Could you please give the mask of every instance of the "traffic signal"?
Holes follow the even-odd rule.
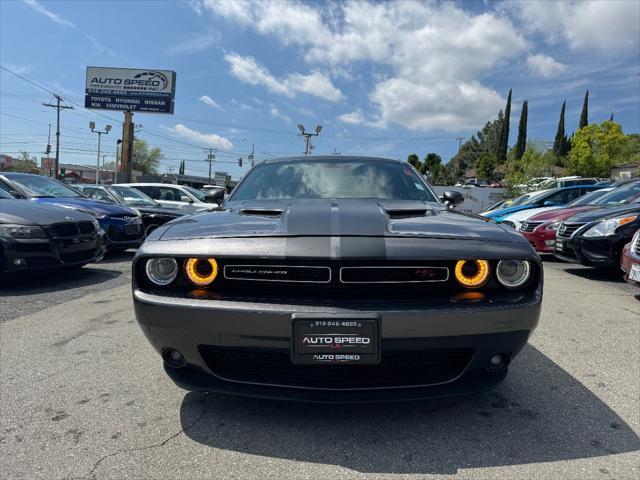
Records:
[[[60,178],[63,179],[65,178],[66,169],[65,167],[61,167],[60,170]]]
[[[238,160],[238,166],[241,167],[242,167],[242,164],[243,160],[241,156]]]

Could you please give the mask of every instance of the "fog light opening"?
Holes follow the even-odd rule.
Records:
[[[487,368],[490,371],[494,372],[498,372],[503,370],[507,368],[511,360],[511,355],[507,353],[499,353],[492,356],[489,361]]]
[[[173,368],[181,368],[185,366],[186,361],[182,353],[175,349],[169,348],[163,352],[163,359],[165,363],[169,366]]]

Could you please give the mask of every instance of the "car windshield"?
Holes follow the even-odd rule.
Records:
[[[597,199],[598,199],[610,191],[611,190],[605,189],[597,190],[586,194],[567,204],[568,207],[578,206],[589,205]]]
[[[12,199],[15,198],[8,193],[8,192],[1,188],[0,189],[0,199]]]
[[[205,194],[202,192],[198,190],[191,187],[185,186],[182,187],[199,200],[203,202],[205,201]]]
[[[30,196],[38,198],[47,197],[65,198],[70,197],[85,197],[80,192],[53,179],[42,176],[29,174],[16,174],[7,178],[23,187]]]
[[[518,197],[512,201],[507,206],[507,207],[511,207],[520,205],[524,203],[531,198],[531,194],[525,194],[519,197]]]
[[[240,184],[230,199],[232,201],[263,199],[290,199],[369,198],[437,202],[437,199],[423,180],[409,165],[393,161],[357,159],[343,160],[301,160],[267,163],[255,167]]]
[[[123,203],[129,206],[138,207],[143,207],[145,206],[154,207],[159,205],[151,198],[137,189],[133,188],[118,186],[113,186],[111,189],[112,193]]]
[[[616,188],[608,193],[592,203],[592,205],[607,206],[633,202],[635,203],[640,202],[640,182],[636,182]]]

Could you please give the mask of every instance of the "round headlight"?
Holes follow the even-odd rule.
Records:
[[[161,286],[167,285],[174,281],[178,273],[178,266],[176,260],[172,258],[164,257],[162,258],[153,258],[147,261],[145,269],[148,278],[155,284]]]
[[[524,260],[501,260],[498,264],[496,270],[496,276],[498,280],[504,287],[511,288],[518,288],[524,285],[531,278],[531,267],[529,262]]]
[[[455,270],[455,275],[458,282],[468,288],[478,288],[485,284],[489,277],[490,271],[489,266],[489,262],[485,260],[460,260],[456,263]]]
[[[189,258],[185,264],[185,271],[188,278],[194,285],[202,287],[211,284],[217,276],[218,272],[218,265],[215,259],[211,258],[206,259],[198,258]]]

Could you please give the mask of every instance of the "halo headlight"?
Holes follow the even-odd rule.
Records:
[[[202,287],[209,285],[214,281],[218,274],[218,266],[217,261],[213,258],[188,258],[185,264],[185,272],[191,283],[197,286]]]
[[[178,266],[175,259],[167,257],[161,257],[159,258],[153,258],[148,260],[145,267],[146,274],[150,281],[159,286],[165,286],[174,281],[178,273]]]
[[[527,283],[531,276],[532,271],[530,262],[523,260],[502,260],[498,262],[496,270],[496,276],[500,284],[507,288],[513,289],[521,287]]]
[[[489,262],[486,260],[458,260],[455,267],[455,275],[458,282],[462,285],[468,288],[477,288],[482,286],[487,282],[490,273]]]

